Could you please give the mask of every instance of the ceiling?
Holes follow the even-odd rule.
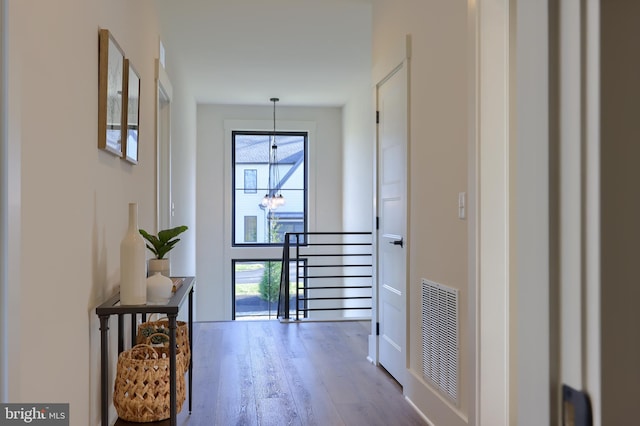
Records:
[[[357,89],[370,86],[371,60],[371,0],[156,0],[169,76],[178,72],[195,95],[197,103],[256,105],[270,105],[270,97],[279,97],[282,105],[311,106],[340,106],[345,104]]]

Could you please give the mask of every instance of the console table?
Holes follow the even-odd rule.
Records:
[[[124,315],[129,314],[131,318],[131,346],[135,346],[136,342],[137,322],[137,315],[142,314],[142,320],[146,321],[147,314],[163,314],[168,317],[170,336],[170,398],[170,426],[177,426],[177,407],[176,362],[176,340],[177,316],[188,294],[188,322],[189,344],[193,348],[193,294],[195,281],[195,277],[183,277],[182,284],[175,292],[166,305],[120,305],[120,297],[119,293],[115,295],[96,308],[96,313],[100,319],[101,343],[101,412],[102,426],[108,426],[109,408],[108,398],[110,384],[109,375],[108,342],[109,319],[111,315],[118,315],[118,355],[124,350]],[[193,354],[188,371],[189,414],[192,409],[192,386]]]

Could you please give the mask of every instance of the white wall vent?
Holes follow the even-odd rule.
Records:
[[[458,373],[459,355],[458,332],[458,290],[427,280],[422,278],[422,335],[423,357],[423,376],[445,395],[456,403],[458,402]]]

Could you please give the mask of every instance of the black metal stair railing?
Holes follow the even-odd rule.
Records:
[[[372,232],[308,232],[306,233],[287,233],[283,244],[282,267],[278,308],[278,318],[289,319],[294,315],[296,320],[303,318],[336,319],[370,317],[372,299],[373,255]],[[343,311],[339,317],[333,314],[339,311]],[[348,315],[345,311],[351,311]]]

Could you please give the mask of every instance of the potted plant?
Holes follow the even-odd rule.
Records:
[[[159,231],[157,235],[153,235],[142,229],[138,229],[140,233],[147,242],[146,247],[156,256],[148,261],[148,275],[151,276],[156,272],[160,272],[164,275],[170,277],[169,259],[165,259],[164,257],[175,245],[180,239],[175,237],[186,231],[188,227],[183,225],[169,229]]]

